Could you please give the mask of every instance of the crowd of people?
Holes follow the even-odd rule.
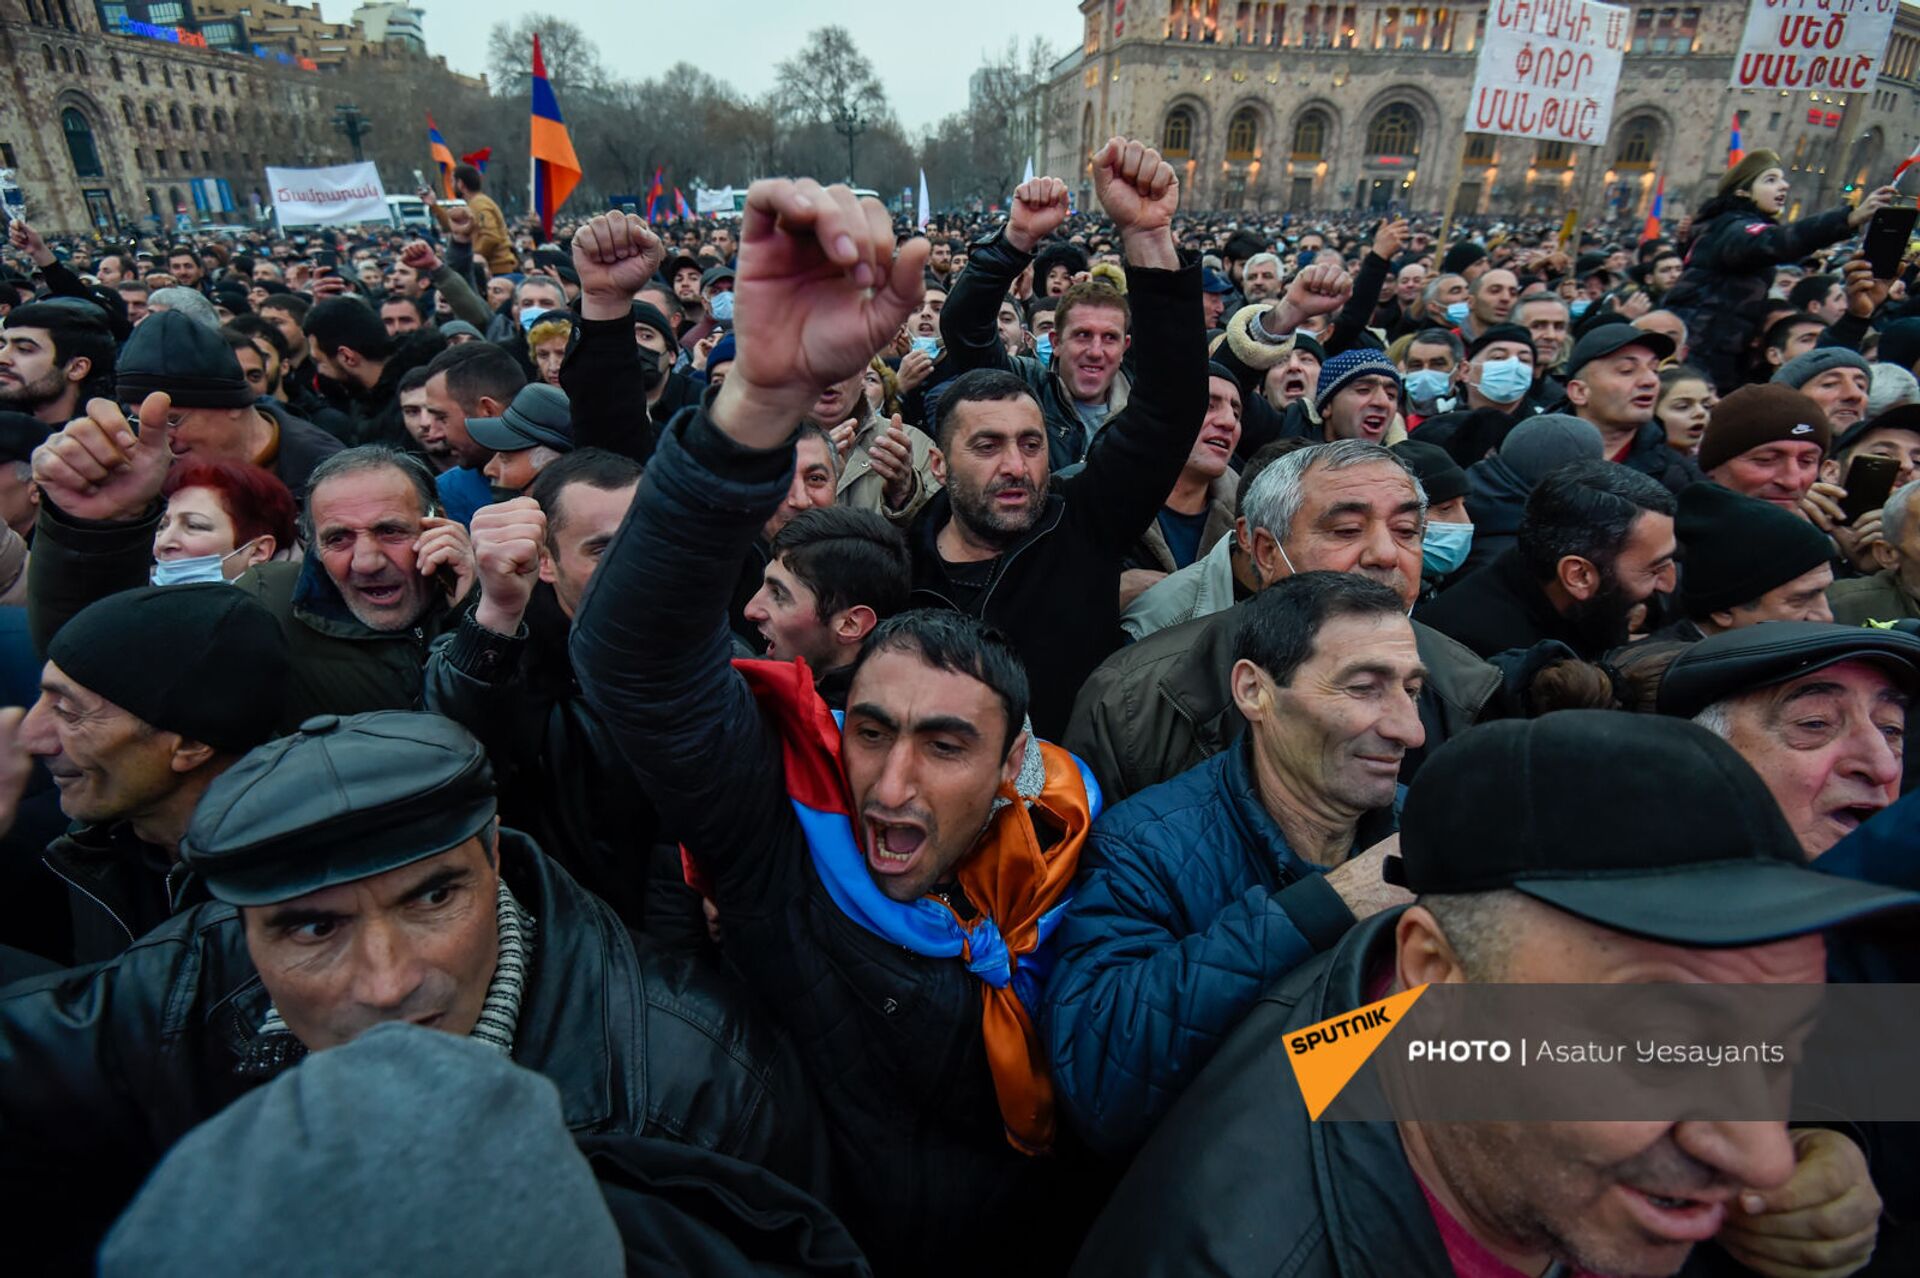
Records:
[[[0,301],[0,618],[0,1141],[12,1272],[291,1272],[1457,1275],[1904,1274],[1920,1269],[1920,1143],[1907,1125],[1835,1122],[1311,1123],[1283,1056],[1291,1031],[1424,983],[1915,982],[1920,820],[1905,791],[1904,719],[1920,680],[1920,295],[1911,261],[1885,278],[1860,243],[1893,187],[1794,223],[1780,157],[1751,152],[1672,239],[1484,219],[1441,243],[1436,218],[1183,211],[1177,171],[1147,144],[1115,137],[1089,158],[1096,208],[1036,176],[998,211],[909,228],[872,200],[806,179],[754,183],[740,219],[650,225],[624,212],[563,222],[552,242],[508,222],[467,165],[423,234],[372,228],[64,241],[13,220]]]

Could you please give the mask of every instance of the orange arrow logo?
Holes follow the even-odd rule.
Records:
[[[1316,1121],[1425,990],[1423,985],[1293,1032],[1286,1037],[1288,1056],[1311,1119]]]

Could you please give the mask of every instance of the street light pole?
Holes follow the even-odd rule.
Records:
[[[337,107],[333,120],[333,126],[349,140],[355,162],[364,161],[362,138],[372,131],[373,126],[366,121],[359,108],[351,103],[344,103]]]

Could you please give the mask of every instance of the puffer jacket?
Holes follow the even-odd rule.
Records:
[[[486,748],[498,788],[502,821],[526,832],[579,883],[605,900],[628,926],[666,944],[686,948],[706,937],[698,897],[685,883],[676,846],[658,843],[658,818],[607,729],[583,698],[566,649],[570,622],[549,585],[537,585],[519,635],[504,636],[485,629],[470,613],[434,643],[424,673],[424,707],[464,725]]]
[[[1237,607],[1156,633],[1115,654],[1089,677],[1076,702],[1064,744],[1092,768],[1110,803],[1161,783],[1224,751],[1246,725],[1231,697],[1229,682],[1236,640],[1247,610]],[[1429,672],[1418,702],[1426,743],[1403,758],[1399,780],[1409,782],[1426,755],[1483,718],[1500,714],[1501,673],[1446,636],[1416,622],[1413,626],[1421,658]]]
[[[1090,1146],[1114,1156],[1136,1148],[1256,1000],[1274,981],[1340,939],[1356,920],[1320,867],[1295,854],[1259,797],[1246,737],[1198,766],[1113,808],[1096,825],[1079,871],[1073,900],[1058,929],[1059,957],[1046,992],[1043,1026],[1057,1094]],[[1359,825],[1351,855],[1393,834],[1398,821],[1391,807],[1368,815]]]
[[[1090,1217],[1090,1178],[1066,1156],[1026,1157],[1008,1143],[986,1056],[980,981],[956,960],[926,958],[880,938],[841,911],[814,868],[806,837],[787,790],[781,745],[731,661],[726,605],[734,572],[791,483],[795,449],[748,450],[733,442],[697,409],[688,409],[663,434],[627,520],[604,553],[576,615],[571,651],[584,692],[662,814],[705,873],[718,908],[725,956],[789,1032],[818,1092],[839,1172],[834,1206],[881,1274],[975,1274],[984,1255],[1029,1273],[1060,1272]]]
[[[271,1000],[248,956],[242,919],[231,905],[209,903],[175,916],[109,963],[19,982],[0,992],[0,1185],[13,1212],[8,1265],[22,1272],[45,1272],[23,1256],[84,1258],[147,1170],[189,1129],[299,1060],[305,1051],[291,1035],[260,1032]],[[566,1122],[576,1133],[620,1132],[669,1138],[763,1165],[811,1192],[820,1193],[824,1174],[815,1112],[790,1048],[727,979],[635,939],[604,904],[580,887],[521,834],[501,831],[501,873],[537,927],[512,1057],[556,1084]]]
[[[1796,262],[1818,249],[1848,237],[1850,210],[1843,207],[1783,225],[1763,213],[1744,195],[1713,200],[1698,214],[1683,274],[1664,299],[1664,307],[1682,317],[1691,336],[1689,360],[1705,370],[1722,396],[1742,385],[1746,353],[1758,330],[1776,264]]]

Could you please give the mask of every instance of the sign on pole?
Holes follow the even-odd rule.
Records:
[[[281,227],[312,224],[335,225],[388,221],[387,197],[373,161],[313,169],[265,168],[277,220]]]
[[[1868,90],[1875,82],[1875,67],[1887,46],[1900,0],[1753,0],[1729,82],[1736,89],[1834,91],[1845,93]]]
[[[1488,11],[1485,40],[1481,46],[1464,131],[1597,146],[1606,142],[1624,54],[1631,36],[1631,16],[1628,8],[1585,0],[1494,0]]]

